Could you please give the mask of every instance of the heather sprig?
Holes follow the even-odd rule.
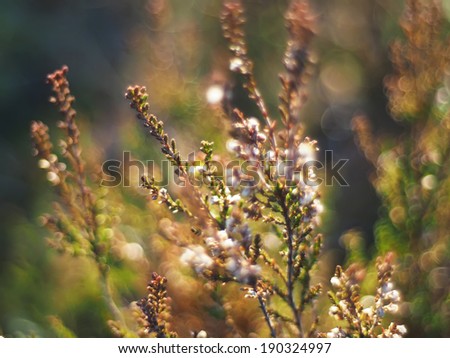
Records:
[[[377,286],[375,295],[372,303],[366,304],[361,298],[361,293],[360,284],[365,275],[365,270],[356,264],[352,264],[345,272],[339,265],[336,269],[335,275],[331,280],[333,291],[328,291],[328,296],[333,304],[329,310],[329,315],[343,324],[332,329],[325,335],[329,338],[339,338],[348,337],[359,338],[368,337],[398,338],[404,336],[407,332],[405,326],[390,322],[386,327],[383,323],[383,319],[386,313],[397,313],[401,299],[399,292],[394,289],[394,285],[392,281],[392,277],[394,269],[393,262],[393,255],[389,254],[383,258],[379,257],[376,262],[377,276]]]
[[[157,338],[173,338],[177,336],[176,333],[170,331],[167,321],[171,319],[166,288],[167,283],[167,279],[154,272],[152,278],[147,287],[148,293],[147,297],[141,299],[137,304],[140,308],[142,312],[142,317],[140,317],[139,321],[144,330],[144,334],[150,337],[154,336]]]
[[[42,215],[42,223],[54,234],[49,240],[49,245],[62,253],[66,253],[76,256],[87,256],[94,260],[99,270],[100,283],[105,301],[115,321],[120,322],[122,326],[126,327],[122,314],[113,299],[109,282],[109,265],[113,258],[113,253],[111,248],[117,229],[114,224],[113,214],[106,202],[107,188],[100,188],[94,193],[86,175],[85,162],[81,156],[80,132],[75,119],[76,112],[72,105],[75,99],[70,90],[69,83],[67,79],[68,67],[64,66],[47,77],[47,82],[51,85],[53,94],[50,98],[50,102],[55,104],[62,116],[62,120],[57,125],[62,130],[63,136],[59,143],[60,157],[56,154],[48,132],[48,128],[44,123],[37,121],[31,123],[31,135],[34,147],[34,153],[39,159],[38,163],[39,167],[47,172],[47,179],[55,188],[57,195],[57,199],[53,204],[53,213]]]
[[[262,116],[266,123],[272,149],[276,154],[276,140],[273,129],[274,124],[270,117],[264,100],[258,89],[253,70],[253,62],[249,59],[243,26],[245,22],[244,9],[239,1],[233,2],[225,0],[221,17],[222,27],[224,36],[229,42],[229,48],[233,55],[230,61],[230,70],[242,74],[245,79],[244,87],[248,92],[250,98],[254,100],[260,111]]]

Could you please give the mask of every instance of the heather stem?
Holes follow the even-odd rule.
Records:
[[[107,306],[113,317],[115,321],[120,322],[123,328],[127,327],[125,320],[122,314],[113,299],[109,283],[108,274],[105,270],[100,269],[100,281],[103,297]]]
[[[300,313],[295,304],[294,299],[294,279],[293,275],[294,265],[294,247],[293,243],[294,237],[288,209],[284,200],[285,199],[281,199],[280,202],[282,209],[286,227],[287,235],[288,254],[287,277],[287,288],[288,292],[287,295],[288,303],[294,315],[295,322],[297,327],[299,331],[300,336],[303,337],[303,331]]]
[[[267,324],[269,328],[270,332],[272,338],[276,338],[276,333],[269,316],[264,300],[259,295],[258,298],[259,303]]]

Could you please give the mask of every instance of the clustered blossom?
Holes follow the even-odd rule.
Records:
[[[399,292],[393,289],[393,282],[387,282],[382,285],[382,287],[378,288],[378,299],[376,303],[377,307],[377,313],[380,317],[384,316],[386,312],[393,313],[397,313],[399,308],[400,296]]]
[[[381,338],[401,338],[407,334],[407,330],[405,326],[406,325],[397,325],[396,323],[392,322],[391,322],[388,327],[388,328],[383,330],[381,334],[376,337]]]
[[[213,264],[213,260],[206,252],[204,247],[199,245],[195,245],[185,248],[183,253],[180,258],[181,262],[190,265],[194,268],[197,273],[202,273],[206,269],[210,268]]]
[[[343,338],[347,337],[347,334],[342,328],[336,327],[332,329],[326,335],[327,338]]]
[[[227,149],[236,154],[238,158],[256,162],[263,160],[264,144],[267,139],[267,135],[260,127],[260,122],[257,118],[253,117],[246,118],[240,111],[234,109],[233,116],[232,129],[231,133],[234,139],[227,141]]]
[[[329,296],[333,304],[329,309],[329,315],[338,321],[347,322],[347,327],[343,327],[339,326],[334,328],[325,335],[329,338],[354,337],[383,337],[398,338],[404,336],[407,332],[406,327],[402,325],[398,325],[391,322],[386,329],[383,325],[382,320],[386,312],[393,313],[397,313],[400,300],[400,293],[395,289],[391,279],[393,271],[392,255],[388,254],[384,259],[378,258],[377,263],[378,278],[377,293],[374,299],[374,303],[366,308],[360,299],[360,290],[359,283],[362,279],[365,272],[355,265],[350,266],[345,272],[338,266],[336,270],[335,276],[331,278],[330,282],[334,292],[329,292]]]
[[[192,266],[197,273],[209,278],[216,278],[225,281],[235,281],[246,284],[254,284],[261,271],[260,266],[249,262],[242,254],[239,243],[228,235],[225,229],[217,232],[214,236],[206,237],[205,242],[206,247],[199,245],[190,245],[184,249],[184,251],[180,258],[183,263]]]
[[[318,192],[319,184],[317,174],[312,164],[316,159],[316,154],[318,150],[317,142],[306,137],[301,141],[294,143],[295,149],[273,150],[266,147],[266,135],[260,129],[260,122],[254,117],[246,118],[240,111],[234,110],[234,117],[232,134],[234,138],[227,141],[227,149],[232,152],[248,166],[233,167],[226,172],[226,184],[235,189],[240,189],[242,196],[249,197],[259,189],[266,190],[277,181],[288,182],[294,196],[298,197],[304,213],[303,222],[316,226],[320,223],[320,215],[323,211],[323,207],[320,201]],[[257,173],[257,177],[248,175],[248,168]]]

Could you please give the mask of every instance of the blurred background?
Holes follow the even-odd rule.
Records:
[[[0,334],[7,336],[56,336],[59,319],[79,337],[99,337],[111,335],[105,319],[107,313],[95,281],[95,269],[87,260],[59,256],[46,245],[47,232],[39,224],[39,216],[51,210],[52,192],[31,154],[29,128],[31,120],[41,120],[48,124],[56,140],[58,113],[48,102],[50,91],[45,82],[46,75],[65,64],[70,68],[69,79],[76,103],[86,155],[100,161],[121,158],[123,151],[130,151],[133,157],[144,160],[161,158],[158,149],[137,123],[123,95],[128,85],[139,84],[148,87],[149,100],[154,112],[167,123],[167,132],[174,136],[185,153],[195,150],[202,139],[214,140],[219,149],[225,148],[223,119],[209,102],[214,102],[213,89],[230,88],[234,101],[249,114],[256,113],[239,86],[239,79],[229,73],[227,44],[222,37],[219,18],[221,1],[195,0],[82,0],[78,1],[52,0],[2,1],[0,16],[0,98],[1,104],[0,161]],[[372,169],[356,146],[351,129],[351,119],[357,114],[367,114],[377,134],[398,136],[404,130],[390,118],[382,79],[390,72],[389,43],[401,33],[397,22],[404,4],[396,0],[315,0],[312,4],[317,14],[318,36],[314,45],[315,73],[310,83],[309,100],[302,113],[307,135],[318,140],[321,151],[333,149],[335,159],[350,158],[343,173],[350,186],[322,188],[325,212],[320,229],[325,238],[325,256],[330,265],[324,277],[331,275],[333,265],[345,261],[345,242],[340,238],[349,230],[357,230],[363,241],[362,255],[370,256],[374,251],[374,225],[377,220],[380,202],[369,181]],[[288,4],[285,0],[246,0],[248,45],[259,85],[273,115],[277,115],[278,75],[283,69],[282,61],[286,40],[283,16]],[[124,188],[127,211],[123,215],[123,229],[129,240],[145,251],[145,264],[140,261],[140,251],[128,247],[124,258],[135,263],[117,267],[114,280],[126,303],[137,299],[145,293],[145,283],[151,271],[161,269],[157,254],[166,247],[163,242],[151,248],[149,239],[156,235],[158,224],[138,190]],[[192,329],[202,329],[200,323],[191,322]],[[188,336],[187,327],[180,329]]]

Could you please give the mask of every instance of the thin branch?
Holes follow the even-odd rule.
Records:
[[[260,305],[261,310],[262,310],[264,317],[269,328],[270,332],[272,338],[276,338],[276,333],[274,328],[270,319],[269,313],[268,312],[263,298],[258,295],[258,301]]]
[[[287,287],[288,303],[294,315],[296,324],[298,328],[300,336],[303,337],[303,331],[300,313],[294,301],[294,262],[294,235],[289,215],[289,211],[286,205],[284,198],[280,197],[279,202],[282,209],[282,213],[285,221],[286,230],[287,234],[288,256],[287,273]]]

